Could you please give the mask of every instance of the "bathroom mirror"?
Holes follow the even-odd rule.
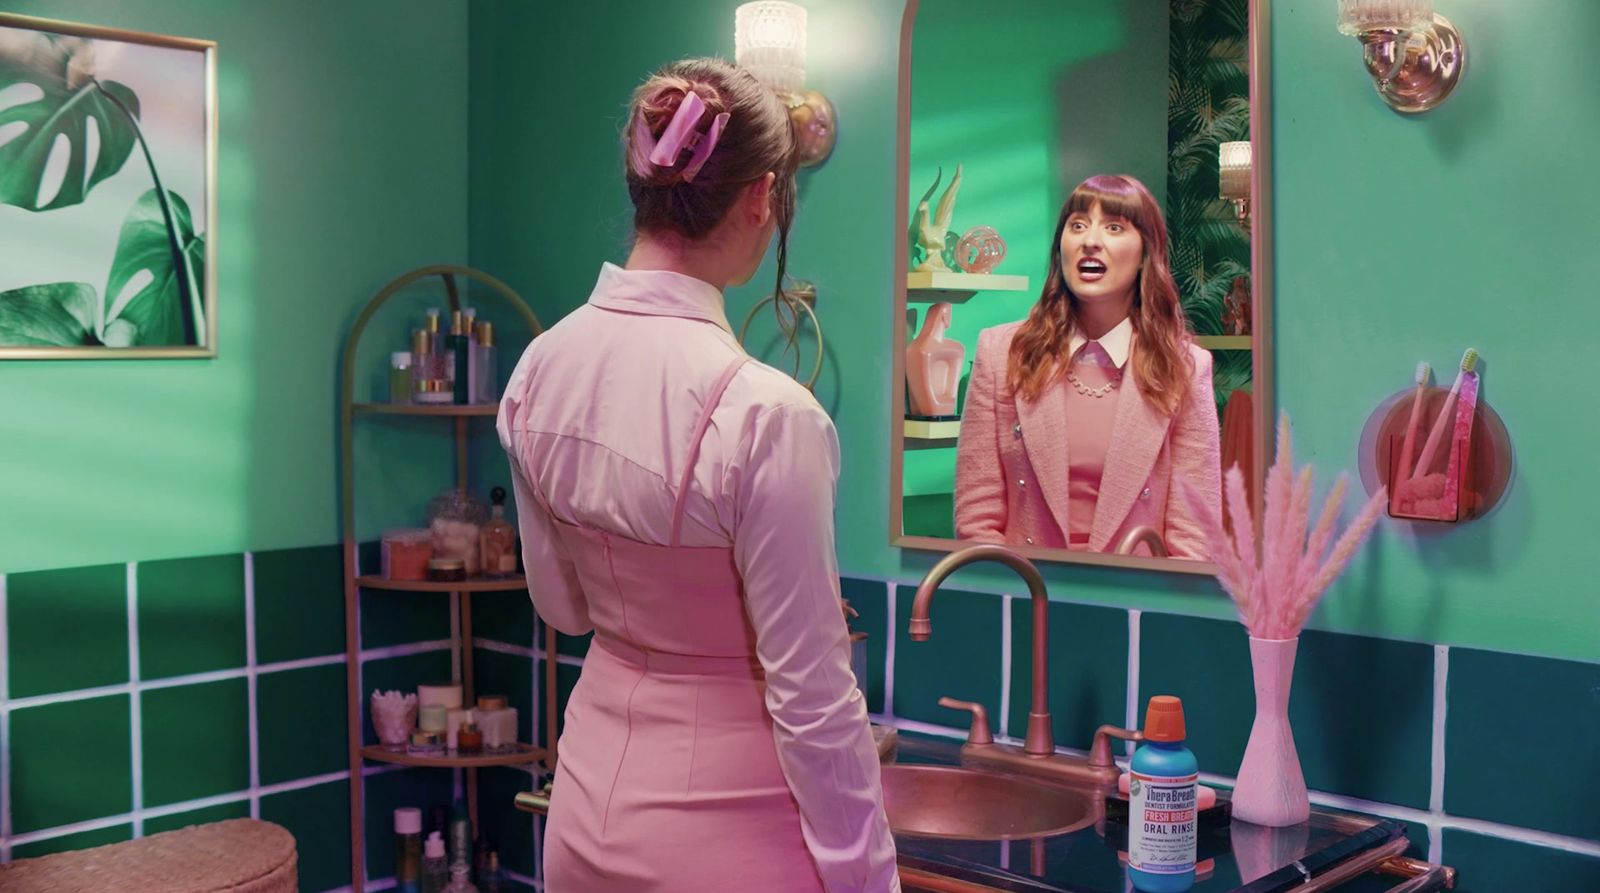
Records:
[[[891,429],[890,540],[899,547],[948,551],[979,541],[1006,542],[1030,558],[1199,573],[1213,570],[1179,479],[1219,506],[1221,468],[1240,465],[1252,503],[1258,497],[1271,433],[1270,166],[1267,0],[1000,0],[976,7],[964,0],[907,0],[900,45],[897,211]],[[1151,208],[1165,221],[1172,288],[1163,290],[1151,256],[1159,240]],[[1067,203],[1080,183],[1101,174],[1127,175],[1146,187],[1144,196],[1125,178],[1092,181],[1069,216]]]

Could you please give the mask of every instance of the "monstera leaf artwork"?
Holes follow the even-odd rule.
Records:
[[[207,217],[212,131],[210,120],[214,43],[107,31],[0,15],[0,241],[19,262],[0,266],[0,356],[74,356],[62,348],[152,348],[179,351],[173,355],[208,355]],[[126,164],[138,148],[144,164]]]
[[[39,97],[0,111],[0,132],[23,125],[19,135],[0,146],[0,202],[36,211],[54,209],[81,203],[91,189],[120,170],[132,152],[137,136],[138,98],[126,86],[115,82],[98,82],[92,75],[94,44],[88,40],[26,34],[0,43],[0,89],[16,89]],[[67,167],[58,190],[46,201],[41,191],[48,160],[59,140],[69,148]],[[91,121],[99,149],[93,160],[89,157]]]

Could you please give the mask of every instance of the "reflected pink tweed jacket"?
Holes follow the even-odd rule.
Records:
[[[1068,469],[1071,435],[1062,389],[1071,386],[1060,376],[1033,402],[1015,399],[1006,385],[1009,348],[1020,321],[986,329],[980,333],[966,399],[957,457],[955,504],[955,532],[960,539],[1066,549],[1068,545]],[[1132,529],[1146,524],[1161,532],[1171,556],[1203,560],[1210,559],[1197,519],[1188,510],[1172,482],[1181,475],[1202,492],[1221,498],[1220,437],[1212,384],[1212,359],[1209,351],[1190,344],[1195,373],[1184,405],[1171,417],[1146,400],[1131,377],[1121,393],[1088,548],[1096,553],[1110,550]]]

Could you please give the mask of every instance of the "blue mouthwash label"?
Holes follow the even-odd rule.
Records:
[[[1197,774],[1172,777],[1130,773],[1129,864],[1131,868],[1154,874],[1175,874],[1191,871],[1195,868],[1197,839]]]

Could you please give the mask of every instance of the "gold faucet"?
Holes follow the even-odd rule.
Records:
[[[1132,554],[1133,549],[1142,542],[1149,547],[1154,557],[1164,558],[1170,555],[1160,534],[1152,527],[1148,525],[1141,525],[1129,531],[1122,539],[1115,549],[1115,554],[1122,555]]]
[[[1143,741],[1142,733],[1105,724],[1096,731],[1087,759],[1055,752],[1051,716],[1048,705],[1048,595],[1041,573],[1031,561],[1009,548],[991,543],[964,548],[946,556],[933,566],[915,591],[908,631],[913,641],[927,641],[931,635],[930,607],[933,593],[952,572],[965,565],[981,561],[994,561],[1015,570],[1028,586],[1033,608],[1032,669],[1032,699],[1024,747],[994,743],[989,731],[986,711],[982,705],[946,698],[939,700],[941,706],[969,710],[973,717],[968,739],[962,750],[963,760],[1015,772],[1039,775],[1067,783],[1115,789],[1120,771],[1111,757],[1110,738]]]

